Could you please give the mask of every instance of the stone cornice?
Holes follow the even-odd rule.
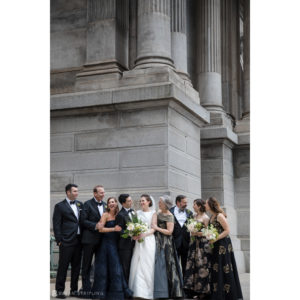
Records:
[[[184,93],[184,91],[173,83],[165,83],[159,84],[149,84],[142,87],[136,86],[116,88],[107,90],[87,92],[82,92],[63,94],[59,94],[51,96],[51,102],[50,106],[52,111],[85,108],[99,106],[108,106],[120,104],[139,103],[145,103],[149,101],[166,100],[174,100],[203,122],[208,124],[210,120],[209,112],[204,108],[198,104],[188,95]]]

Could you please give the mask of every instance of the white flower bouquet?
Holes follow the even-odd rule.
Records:
[[[189,218],[187,221],[186,225],[187,229],[188,232],[193,233],[201,232],[202,224],[203,223],[199,222],[193,218]],[[195,240],[195,236],[191,236],[191,239],[192,241]]]
[[[121,235],[122,238],[134,237],[138,236],[143,233],[146,233],[148,230],[149,229],[147,224],[143,223],[137,216],[133,215],[132,217],[132,221],[131,222],[127,222],[126,227],[128,227],[124,230],[124,234]],[[144,241],[143,237],[142,239],[139,239],[138,242],[140,243]]]
[[[213,241],[217,239],[219,235],[219,234],[216,228],[211,224],[206,228],[203,228],[201,231],[205,237],[206,239],[210,241],[211,240]],[[213,244],[211,244],[209,245],[213,248],[214,247]]]

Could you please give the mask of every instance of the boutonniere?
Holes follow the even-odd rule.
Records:
[[[105,203],[104,208],[107,209],[107,205]]]
[[[77,203],[77,205],[79,208],[81,204],[79,203]]]
[[[132,211],[131,214],[134,215],[136,214],[135,211]]]

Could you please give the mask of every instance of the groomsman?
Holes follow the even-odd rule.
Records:
[[[96,185],[93,190],[94,197],[83,204],[83,208],[80,221],[83,229],[82,238],[83,249],[82,272],[81,271],[82,279],[82,288],[79,293],[81,298],[89,298],[91,287],[90,276],[92,260],[93,257],[97,252],[101,245],[102,237],[102,233],[99,232],[98,223],[101,218],[107,207],[106,203],[103,200],[105,195],[105,191],[103,185]]]
[[[80,237],[81,231],[79,219],[82,206],[82,203],[77,200],[78,194],[78,186],[74,184],[69,184],[65,188],[66,198],[62,201],[56,204],[54,208],[53,219],[53,228],[56,241],[59,248],[59,258],[57,275],[56,280],[56,290],[57,294],[56,298],[65,299],[66,297],[64,293],[66,277],[69,264],[71,262],[71,287],[70,296],[78,296],[78,281],[80,272],[81,258],[81,244]]]
[[[169,211],[175,216],[175,223],[173,233],[173,235],[178,256],[181,260],[182,272],[184,277],[186,265],[187,258],[189,247],[190,238],[190,234],[187,230],[187,227],[185,226],[187,219],[193,217],[193,213],[190,210],[186,209],[187,205],[187,200],[186,196],[182,195],[178,195],[176,198],[176,206],[172,207]]]
[[[118,250],[120,259],[127,285],[129,280],[130,268],[131,260],[135,243],[136,242],[129,237],[125,238],[120,237],[118,244]],[[122,208],[116,217],[116,225],[118,225],[123,229],[119,234],[123,234],[126,227],[127,222],[131,221],[132,216],[135,212],[131,207],[133,202],[129,194],[121,194],[118,199],[122,207]]]

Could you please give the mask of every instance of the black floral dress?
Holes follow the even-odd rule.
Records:
[[[187,260],[186,269],[184,277],[184,288],[188,295],[197,296],[210,294],[210,276],[211,260],[211,256],[212,250],[206,238],[204,237],[193,237],[196,239],[190,241],[189,250]],[[202,223],[204,227],[205,225]]]
[[[214,247],[212,253],[212,258],[211,263],[212,267],[211,274],[211,289],[212,293],[211,300],[239,300],[243,299],[236,263],[235,259],[231,240],[229,236],[221,239],[214,243]],[[214,220],[210,219],[210,223],[217,229],[220,235],[224,230],[221,224],[217,220],[217,216]]]

